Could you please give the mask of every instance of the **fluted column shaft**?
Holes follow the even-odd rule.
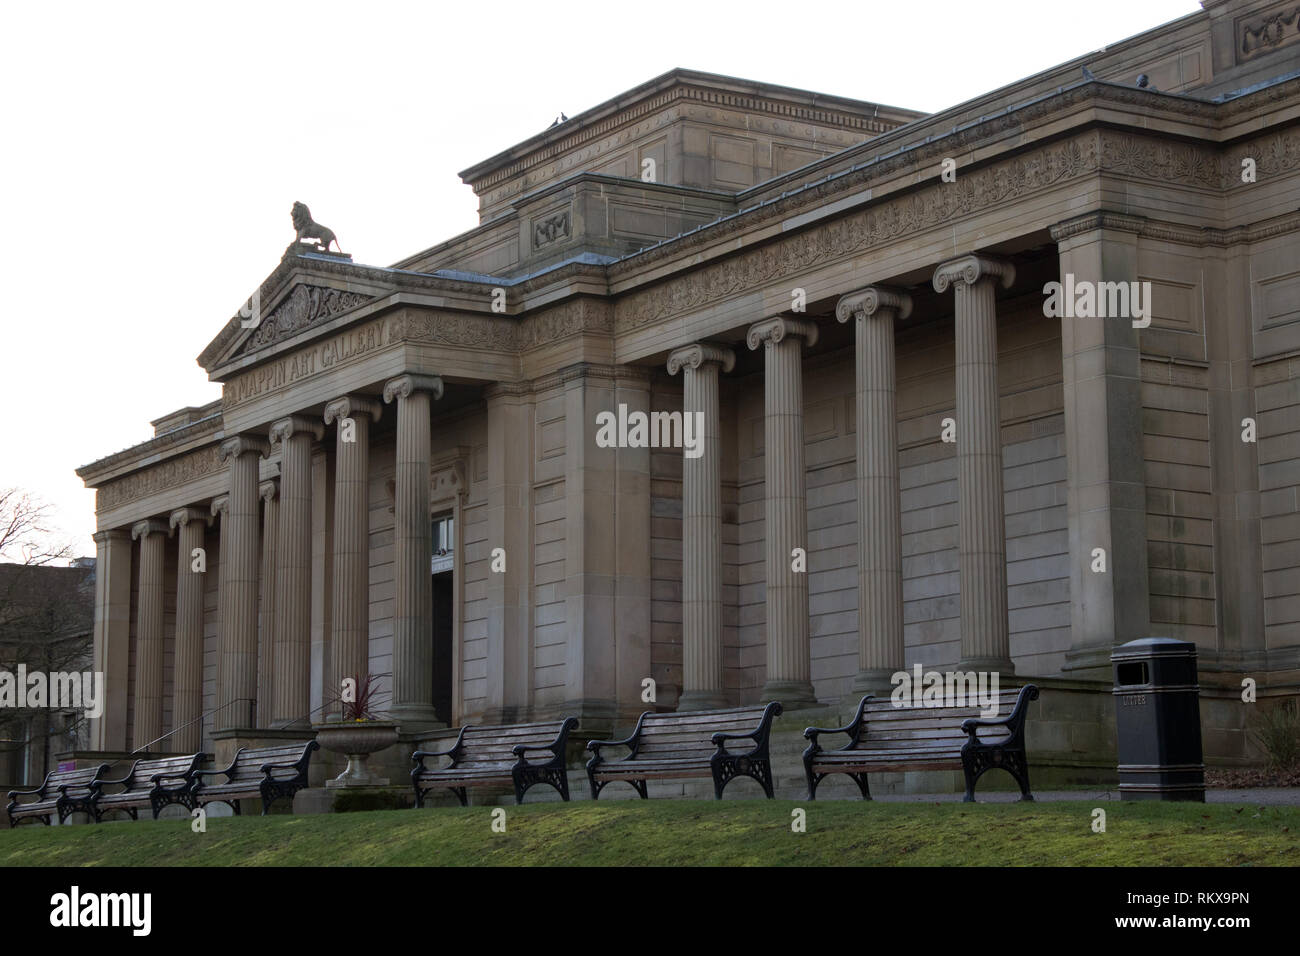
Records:
[[[859,671],[852,688],[856,693],[887,692],[892,688],[891,675],[905,668],[900,495],[898,464],[894,320],[909,316],[912,302],[906,294],[873,285],[842,298],[837,306],[837,319],[842,323],[854,318],[856,329],[856,444],[858,519],[858,627]]]
[[[807,551],[806,487],[803,425],[802,346],[816,344],[817,328],[810,323],[778,317],[760,322],[750,327],[747,338],[750,349],[765,348],[765,463],[767,680],[763,692],[764,700],[781,700],[788,710],[817,702],[812,687],[807,572],[794,570],[792,552],[797,548]]]
[[[258,437],[238,436],[222,443],[221,454],[230,464],[229,499],[222,529],[222,621],[220,665],[224,698],[218,702],[217,727],[224,728],[255,726],[257,684],[259,563],[260,553],[259,459],[268,453],[266,442]]]
[[[273,728],[309,723],[311,670],[312,445],[323,436],[323,428],[316,422],[296,415],[273,423],[270,441],[281,446],[279,525],[276,574],[275,637],[273,672]]]
[[[432,553],[430,507],[431,402],[443,396],[443,382],[435,376],[402,375],[386,383],[383,395],[385,403],[397,402],[394,510],[394,569],[395,599],[393,653],[393,699],[391,711],[405,729],[437,722],[433,707],[432,641],[433,617],[430,562]]]
[[[348,395],[325,406],[324,419],[326,425],[337,423],[335,502],[334,516],[331,637],[332,673],[336,686],[325,689],[325,701],[339,698],[343,679],[354,678],[360,683],[369,674],[369,546],[368,537],[369,425],[380,417],[381,405],[373,399]],[[326,707],[327,714],[339,713],[340,705]]]
[[[200,748],[202,727],[198,720],[201,713],[203,654],[203,606],[205,571],[195,570],[194,551],[204,547],[207,516],[194,508],[181,508],[170,514],[170,526],[177,539],[177,567],[175,641],[173,659],[173,691],[172,722],[174,732],[166,749],[175,752],[194,753]]]
[[[154,744],[163,732],[164,566],[167,525],[160,521],[148,520],[137,523],[132,529],[132,537],[140,541],[134,709],[133,748],[137,749]]]
[[[714,709],[726,706],[722,628],[722,539],[721,502],[719,370],[730,371],[734,366],[734,353],[729,349],[700,342],[671,352],[667,365],[669,374],[683,373],[683,415],[702,415],[699,457],[683,456],[682,577],[682,617],[683,691],[678,704],[678,710]]]
[[[943,293],[952,284],[955,296],[957,469],[958,477],[961,669],[1012,672],[1007,613],[1005,537],[998,378],[995,286],[1010,287],[1015,273],[1010,263],[971,255],[940,265],[935,273],[934,288]]]
[[[261,609],[260,618],[258,662],[258,724],[264,727],[273,727],[275,692],[275,652],[278,594],[278,565],[280,530],[279,488],[276,481],[266,481],[259,485],[262,507]]]

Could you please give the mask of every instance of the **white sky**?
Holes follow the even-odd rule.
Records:
[[[1197,0],[1015,0],[833,3],[701,2],[522,3],[270,2],[5,4],[0,13],[0,366],[0,487],[18,485],[54,505],[57,523],[81,554],[93,554],[94,498],[73,469],[152,436],[149,420],[220,397],[194,359],[276,264],[293,235],[288,209],[301,199],[358,262],[386,265],[476,225],[476,198],[456,173],[546,128],[559,113],[576,114],[677,66],[923,110],[936,111],[1199,9]]]

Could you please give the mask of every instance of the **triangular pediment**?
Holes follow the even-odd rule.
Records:
[[[232,364],[243,366],[256,361],[259,353],[271,353],[287,342],[311,336],[312,331],[395,292],[397,287],[390,279],[389,270],[354,264],[349,257],[301,251],[291,246],[278,266],[229,320],[223,329],[198,358],[198,362],[212,375]]]

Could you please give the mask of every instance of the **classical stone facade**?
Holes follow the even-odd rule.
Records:
[[[659,707],[730,705],[777,697],[790,708],[845,704],[909,667],[989,669],[1045,688],[1032,745],[1041,763],[1105,766],[1112,644],[1155,634],[1194,640],[1199,648],[1207,755],[1223,763],[1248,757],[1241,680],[1253,677],[1265,697],[1296,694],[1300,665],[1300,42],[1260,25],[1295,3],[1205,0],[1201,12],[933,115],[678,69],[559,125],[461,174],[481,199],[479,227],[383,269],[296,243],[198,359],[224,396],[157,420],[154,439],[79,470],[99,496],[95,653],[111,689],[95,742],[102,751],[132,750],[163,734],[170,750],[293,732],[334,712],[343,678],[381,674],[381,702],[413,741],[448,724],[574,714],[593,735],[634,720],[652,677]],[[699,423],[699,456],[659,442],[598,442],[598,414],[645,415],[652,427]],[[1129,308],[1107,318],[1045,308],[1052,282]]]

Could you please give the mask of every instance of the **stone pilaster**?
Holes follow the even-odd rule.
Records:
[[[431,403],[443,396],[443,381],[435,376],[404,374],[385,383],[383,394],[385,404],[397,403],[394,510],[394,576],[393,697],[390,710],[393,717],[401,722],[403,731],[431,727],[439,723],[433,707],[432,656],[433,615],[431,581],[432,538],[430,516]]]
[[[222,654],[222,636],[224,632],[225,576],[226,554],[223,535],[226,522],[229,512],[229,494],[215,497],[210,504],[210,513],[218,544],[218,582],[217,605],[215,619],[217,640],[216,645],[217,663],[215,685],[215,707],[219,708],[227,698],[225,694],[225,677],[221,658]],[[214,713],[212,725],[214,729],[221,727],[224,719],[220,713]]]
[[[345,396],[326,404],[323,421],[328,425],[338,422],[333,545],[331,671],[335,686],[325,689],[324,699],[328,702],[339,698],[343,679],[356,678],[360,683],[369,673],[369,497],[369,425],[380,418],[382,407],[375,399],[358,396]],[[328,714],[339,714],[341,706],[333,703],[324,710]]]
[[[875,285],[840,298],[835,314],[840,323],[856,320],[856,468],[858,515],[858,623],[859,671],[852,686],[854,693],[886,694],[892,690],[891,675],[905,668],[902,575],[901,514],[897,432],[894,321],[910,316],[912,302],[907,294]]]
[[[942,294],[951,286],[955,296],[956,382],[956,435],[958,481],[961,654],[960,669],[1014,674],[1010,656],[1007,610],[1005,540],[998,376],[996,286],[1011,287],[1015,273],[1011,263],[972,254],[940,264],[933,277],[933,287]]]
[[[487,390],[488,423],[487,520],[489,568],[487,579],[486,699],[481,720],[486,723],[507,722],[527,718],[532,704],[534,650],[531,623],[531,580],[533,429],[534,399],[518,386],[494,385]]]
[[[765,487],[767,679],[762,694],[763,700],[780,700],[788,711],[817,703],[811,682],[810,633],[807,572],[793,570],[793,549],[807,550],[806,484],[803,427],[802,344],[815,345],[818,334],[815,324],[776,316],[751,325],[746,339],[751,350],[765,347]]]
[[[258,595],[260,564],[259,459],[268,453],[267,442],[259,436],[241,435],[223,441],[220,452],[230,469],[229,503],[222,529],[222,616],[220,638],[220,657],[221,683],[224,699],[218,700],[217,726],[222,729],[255,727],[258,655]]]
[[[677,707],[681,710],[714,709],[726,706],[722,628],[722,521],[719,371],[730,372],[736,363],[734,353],[728,348],[699,342],[671,352],[666,365],[670,376],[683,372],[683,416],[702,415],[701,455],[683,458],[682,589],[683,691]]]
[[[168,527],[165,522],[151,519],[136,523],[131,530],[132,538],[140,542],[134,708],[133,749],[152,749],[163,733],[164,572],[165,564],[164,548]]]
[[[132,566],[131,539],[129,531],[109,529],[96,532],[95,607],[93,639],[93,669],[104,674],[105,687],[114,689],[105,694],[101,716],[92,720],[91,731],[92,748],[101,751],[124,751],[128,750],[127,696],[124,690],[129,680],[131,570]]]
[[[1070,561],[1071,646],[1064,669],[1073,677],[1110,678],[1109,656],[1112,645],[1150,636],[1146,496],[1139,335],[1129,318],[1072,318],[1060,317],[1067,473],[1067,518]],[[1051,228],[1058,245],[1061,281],[1072,275],[1071,289],[1083,282],[1138,282],[1136,234],[1103,228],[1103,218],[1093,214]],[[1108,571],[1095,574],[1091,569],[1094,548],[1105,550]],[[1222,287],[1209,280],[1207,290]]]
[[[275,634],[276,630],[278,590],[277,576],[280,530],[280,505],[278,482],[271,480],[259,484],[259,493],[262,500],[262,550],[260,584],[260,612],[258,658],[258,724],[263,727],[271,727],[274,714]]]
[[[173,660],[173,696],[172,717],[173,731],[167,751],[192,753],[200,750],[202,729],[199,719],[202,711],[203,629],[203,610],[206,570],[195,570],[195,550],[205,548],[205,529],[210,520],[209,516],[199,509],[187,507],[174,510],[169,517],[170,530],[178,538],[175,637]],[[202,567],[206,568],[206,551]]]
[[[323,426],[313,420],[297,415],[276,421],[270,431],[271,443],[281,446],[279,526],[273,667],[273,717],[271,727],[309,726],[311,661],[312,447],[324,434]]]

